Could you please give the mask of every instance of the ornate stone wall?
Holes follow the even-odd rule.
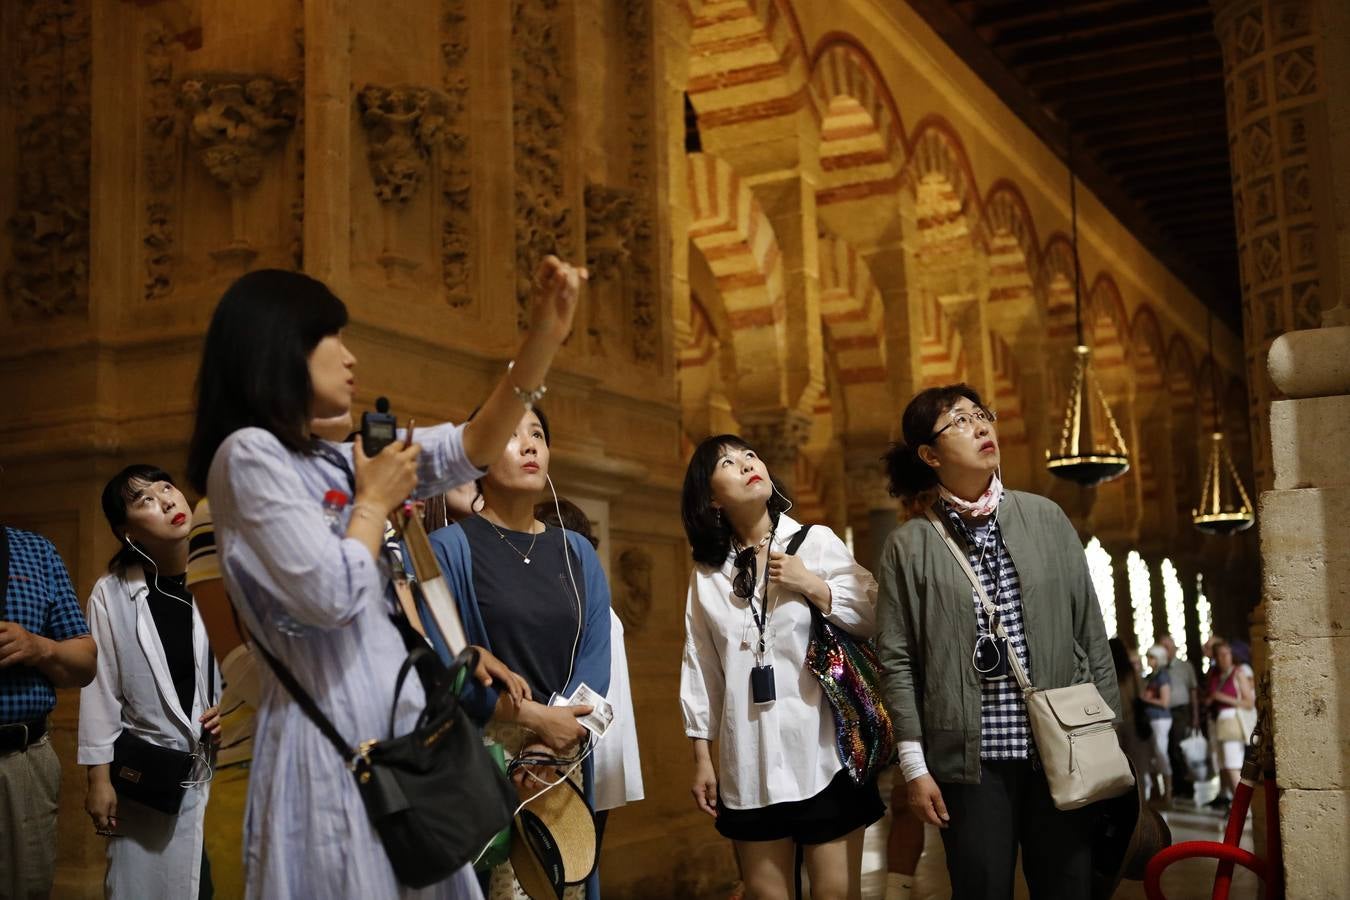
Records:
[[[1007,111],[969,90],[968,74],[903,5],[854,0],[825,5],[762,0],[324,3],[187,0],[99,5],[82,0],[0,3],[0,127],[19,139],[0,145],[1,390],[12,403],[0,432],[0,516],[53,537],[86,595],[113,546],[95,499],[105,479],[127,461],[153,461],[181,471],[201,336],[220,292],[245,269],[299,266],[325,280],[349,305],[348,338],[361,362],[359,408],[381,393],[419,423],[464,418],[491,385],[520,339],[525,285],[543,253],[585,260],[593,272],[578,324],[549,383],[558,490],[604,512],[614,605],[625,625],[648,799],[613,814],[602,865],[609,896],[721,895],[735,873],[729,848],[690,803],[677,693],[688,555],[678,518],[678,491],[689,443],[718,430],[742,430],[796,488],[799,514],[852,532],[860,557],[871,559],[896,516],[876,467],[904,400],[923,385],[967,378],[993,399],[1001,417],[1010,483],[1046,491],[1042,461],[1070,364],[1072,260],[1066,250],[1062,167]],[[1193,404],[1205,334],[1202,309],[1089,197],[1082,198],[1084,292],[1105,297],[1087,332],[1111,370],[1119,418],[1148,439],[1148,456],[1112,494],[1056,490],[1084,534],[1102,529],[1122,548],[1155,526],[1172,530],[1177,565],[1213,574],[1232,561],[1183,527],[1200,435]],[[65,770],[60,896],[98,895],[103,859],[82,811],[84,775],[72,764],[76,695],[68,694],[54,721]],[[1244,369],[1237,338],[1217,335],[1218,366],[1230,381]]]

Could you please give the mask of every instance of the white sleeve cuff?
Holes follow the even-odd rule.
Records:
[[[921,742],[916,740],[905,740],[899,742],[899,766],[903,777],[906,783],[928,774],[928,768],[925,760]]]

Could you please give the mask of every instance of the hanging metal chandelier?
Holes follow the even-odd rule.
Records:
[[[1071,134],[1068,146],[1069,163],[1076,336],[1077,343],[1074,349],[1074,373],[1058,445],[1055,449],[1046,451],[1048,469],[1051,474],[1086,487],[1092,487],[1119,477],[1129,469],[1129,457],[1127,447],[1104,395],[1092,372],[1090,347],[1084,341],[1081,314],[1081,281],[1077,234],[1076,180],[1072,158],[1073,148]]]
[[[1251,527],[1255,520],[1254,510],[1228,451],[1223,433],[1215,430],[1211,436],[1211,447],[1203,481],[1199,507],[1193,508],[1193,522],[1196,528],[1205,534],[1224,535],[1236,533]]]
[[[1240,478],[1227,447],[1222,425],[1222,410],[1219,400],[1217,364],[1213,352],[1212,315],[1208,322],[1211,371],[1214,377],[1211,387],[1215,413],[1216,428],[1211,434],[1211,445],[1202,485],[1199,505],[1193,509],[1192,518],[1194,526],[1203,533],[1215,535],[1229,535],[1245,530],[1255,522],[1254,508]]]
[[[1047,467],[1051,474],[1090,487],[1109,481],[1125,473],[1129,467],[1129,458],[1125,443],[1103,393],[1091,370],[1091,349],[1080,342],[1074,349],[1075,357],[1074,374],[1058,446],[1055,453],[1047,450]]]

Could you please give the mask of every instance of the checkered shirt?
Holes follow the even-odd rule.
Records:
[[[944,504],[943,511],[964,543],[970,565],[979,577],[985,592],[1000,610],[1002,623],[1012,647],[1030,680],[1031,666],[1025,639],[1020,581],[994,516],[982,521],[968,521]],[[1031,733],[1022,692],[1012,673],[1005,678],[993,681],[981,679],[981,758],[998,760],[1027,759],[1031,754]],[[987,633],[989,624],[982,601],[972,587],[972,600],[980,632]],[[988,547],[981,562],[980,547]]]
[[[37,534],[13,528],[5,528],[9,541],[9,575],[6,592],[0,607],[0,620],[14,622],[33,634],[60,641],[90,633],[64,565],[51,542]],[[33,667],[12,666],[0,669],[0,724],[24,723],[43,718],[55,707],[56,694],[49,680]]]

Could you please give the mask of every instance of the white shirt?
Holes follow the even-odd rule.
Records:
[[[770,585],[765,663],[774,667],[777,700],[768,704],[753,704],[749,682],[759,636],[746,601],[732,594],[733,556],[732,550],[718,570],[696,564],[691,575],[686,611],[686,639],[680,693],[686,736],[719,742],[719,790],[724,804],[731,809],[750,809],[809,798],[823,790],[843,767],[837,752],[833,711],[813,674],[804,667],[812,624],[809,601],[799,593]],[[830,621],[858,637],[874,636],[877,584],[869,572],[857,564],[842,541],[828,527],[814,525],[797,553],[807,570],[826,581],[831,591]],[[771,549],[782,551],[801,525],[784,514],[778,524]],[[756,588],[756,603],[764,590],[762,568]]]
[[[623,806],[643,799],[644,793],[637,734],[626,656],[623,625],[616,613],[610,609],[611,678],[607,699],[613,705],[614,720],[593,750],[594,770],[594,808],[597,812]]]

